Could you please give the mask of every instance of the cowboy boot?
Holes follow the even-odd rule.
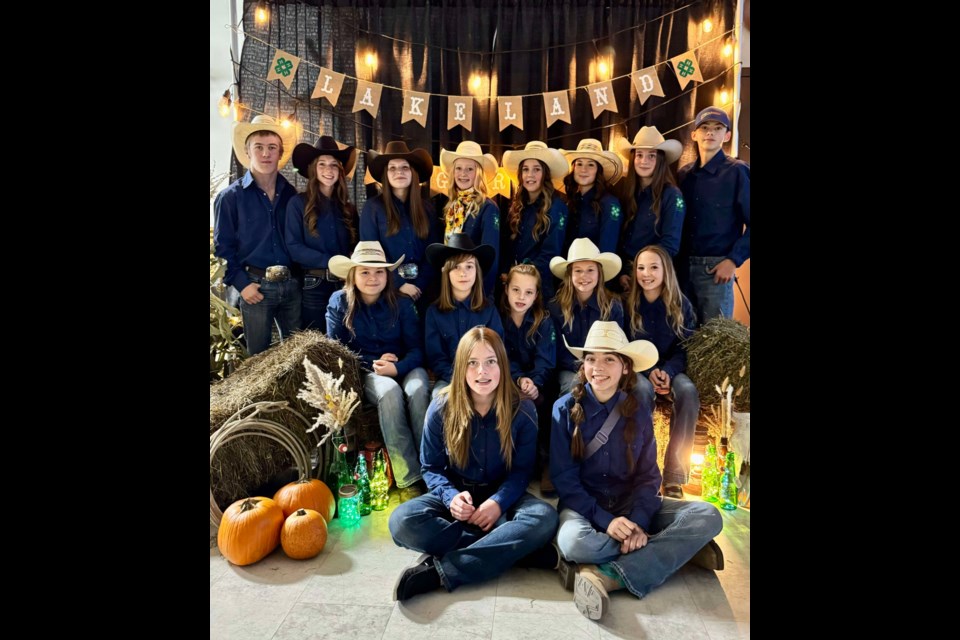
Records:
[[[606,575],[595,564],[581,565],[576,575],[574,586],[574,603],[578,610],[585,616],[592,620],[599,620],[609,605],[609,592],[624,588],[623,583],[616,579]]]

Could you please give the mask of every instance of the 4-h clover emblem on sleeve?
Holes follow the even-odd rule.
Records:
[[[621,216],[621,211],[619,205],[613,205],[611,209],[611,219],[615,220],[619,220]]]

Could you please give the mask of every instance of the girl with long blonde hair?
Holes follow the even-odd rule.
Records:
[[[443,587],[450,591],[461,585],[485,581],[500,575],[520,560],[554,569],[559,558],[550,542],[557,527],[557,515],[552,506],[526,491],[534,463],[537,433],[536,412],[530,400],[522,400],[512,380],[502,338],[487,327],[474,327],[464,334],[457,347],[451,383],[429,404],[423,436],[421,459],[429,493],[399,506],[390,516],[389,529],[396,545],[429,554],[423,561],[403,571],[395,587],[394,599],[402,600]]]

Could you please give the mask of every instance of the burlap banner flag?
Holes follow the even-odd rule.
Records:
[[[425,93],[410,91],[403,91],[403,107],[401,119],[401,124],[414,119],[420,126],[425,128],[427,115],[429,107],[429,93]]]
[[[269,72],[266,78],[267,81],[279,79],[287,89],[289,89],[301,59],[278,48],[269,68]]]
[[[346,75],[321,67],[317,82],[310,99],[324,97],[334,106],[336,106]]]
[[[498,98],[499,131],[503,131],[508,126],[512,125],[517,127],[518,129],[523,130],[523,119],[522,96],[504,96]]]
[[[448,96],[448,130],[458,125],[462,126],[468,131],[472,131],[472,112],[473,98],[466,96]]]
[[[635,71],[631,73],[631,77],[638,94],[641,106],[652,95],[661,97],[665,96],[657,75],[656,68],[652,66],[644,69]]]
[[[432,174],[430,180],[430,189],[431,195],[442,194],[446,194],[449,187],[452,182],[448,174],[442,170],[440,166],[434,165]]]
[[[495,195],[500,195],[509,198],[510,196],[511,183],[508,171],[502,167],[499,167],[494,179],[488,183],[488,195],[491,197]]]
[[[558,120],[561,120],[567,123],[572,123],[568,98],[567,91],[558,91],[556,92],[548,92],[543,94],[544,107],[546,115],[546,126],[548,127]]]
[[[700,71],[698,63],[693,51],[692,50],[673,58],[670,61],[679,81],[681,90],[692,80],[703,82],[703,78]]]
[[[374,118],[377,116],[383,85],[358,79],[355,101],[352,110],[354,112],[364,109]]]
[[[608,110],[614,113],[618,113],[615,97],[611,81],[605,81],[589,85],[585,88],[590,99],[590,103],[593,111],[593,117],[597,118],[602,111]]]

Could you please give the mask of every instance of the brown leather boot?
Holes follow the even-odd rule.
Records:
[[[714,539],[712,540],[693,556],[688,562],[709,570],[718,571],[724,569],[724,557],[721,549]]]
[[[540,491],[542,495],[555,494],[556,492],[555,488],[550,478],[549,468],[545,467],[542,472],[540,483]]]
[[[592,620],[600,620],[603,614],[609,607],[609,592],[625,588],[621,582],[605,575],[593,564],[581,565],[576,575],[574,586],[574,603],[578,610],[585,616]]]

